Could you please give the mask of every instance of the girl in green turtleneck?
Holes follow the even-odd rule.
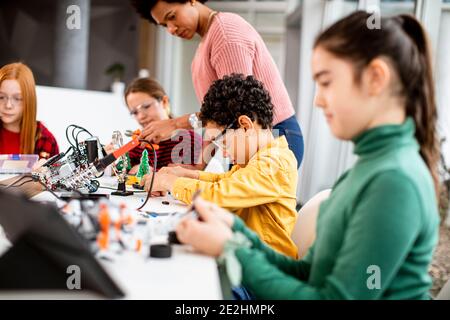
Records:
[[[333,187],[330,197],[320,206],[317,224],[317,234],[315,242],[303,259],[298,261],[275,252],[267,246],[236,217],[232,218],[213,206],[198,199],[196,203],[203,221],[184,220],[177,227],[178,236],[182,242],[191,244],[199,250],[225,261],[228,274],[234,285],[241,283],[257,298],[264,299],[427,299],[431,281],[427,272],[437,240],[439,220],[437,206],[438,179],[437,175],[438,147],[435,128],[437,116],[434,95],[430,55],[424,30],[415,18],[404,15],[381,19],[381,29],[369,30],[366,24],[371,14],[356,12],[334,24],[317,38],[314,49],[312,67],[317,87],[315,104],[322,109],[333,134],[343,140],[352,140],[358,160],[354,167],[341,176]]]

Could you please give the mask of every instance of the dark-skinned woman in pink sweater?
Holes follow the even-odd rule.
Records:
[[[212,82],[226,75],[237,73],[254,76],[257,80],[261,81],[270,94],[274,105],[274,134],[278,136],[285,135],[290,149],[295,153],[298,168],[303,158],[304,143],[300,127],[296,119],[293,106],[279,71],[264,42],[258,33],[251,25],[238,15],[230,13],[214,11],[204,4],[207,0],[130,0],[138,13],[144,18],[155,24],[165,27],[170,34],[188,40],[193,38],[197,34],[202,38],[191,65],[193,85],[200,105]],[[176,129],[195,129],[200,125],[196,113],[175,118],[152,123],[143,130],[142,136],[156,143],[168,139]]]

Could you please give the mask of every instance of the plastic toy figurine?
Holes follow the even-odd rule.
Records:
[[[97,242],[100,249],[101,250],[107,250],[109,246],[109,232],[110,228],[111,220],[108,209],[106,204],[102,203],[101,205],[100,203],[100,209],[98,217],[98,219],[100,227],[100,232],[97,237]]]

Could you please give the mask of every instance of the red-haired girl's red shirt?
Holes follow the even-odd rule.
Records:
[[[0,129],[0,154],[16,154],[20,153],[20,133],[16,133],[8,130],[2,127]]]
[[[35,154],[38,154],[40,158],[44,158],[47,159],[59,153],[59,149],[57,141],[53,135],[42,123],[38,121],[37,124],[37,138],[35,146]]]
[[[49,158],[59,153],[59,148],[56,140],[52,133],[40,122],[37,122],[37,129],[35,149],[34,153],[39,155],[40,158]],[[20,133],[12,132],[2,127],[0,129],[0,154],[20,154]]]

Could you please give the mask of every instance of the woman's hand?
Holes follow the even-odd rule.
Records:
[[[129,170],[128,175],[133,175],[137,174],[137,173],[139,169],[139,165],[136,165],[134,166]]]
[[[146,126],[141,133],[140,138],[144,139],[152,143],[158,144],[160,141],[167,140],[171,137],[174,131],[177,130],[176,121],[175,119],[168,119],[166,120],[153,121]]]
[[[49,160],[47,159],[39,159],[33,166],[32,168],[32,172],[38,173],[43,172],[43,170],[42,165],[46,163]]]
[[[107,154],[110,154],[114,152],[115,150],[115,149],[112,143],[108,143],[110,144],[104,146],[104,149]]]
[[[232,238],[232,233],[231,226],[233,222],[233,215],[217,206],[198,197],[194,203],[197,211],[202,221],[196,220],[191,217],[187,217],[181,220],[176,229],[177,236],[181,243],[188,244],[198,251],[211,256],[218,257],[222,252],[226,241]]]
[[[180,166],[172,166],[170,167],[164,167],[160,169],[158,173],[162,173],[174,175],[178,177],[184,177],[194,179],[198,179],[199,175],[198,171],[194,170],[186,169]]]

